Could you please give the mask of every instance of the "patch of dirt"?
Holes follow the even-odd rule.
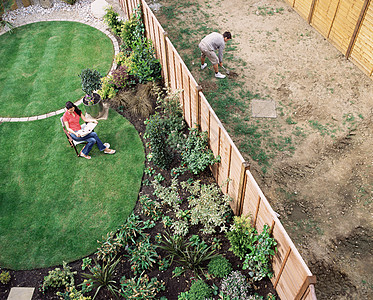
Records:
[[[371,247],[373,224],[373,161],[371,149],[373,148],[372,95],[373,81],[344,56],[292,9],[288,2],[273,0],[249,0],[211,1],[199,0],[198,10],[211,17],[212,27],[217,24],[220,32],[229,31],[233,34],[233,58],[223,63],[229,69],[237,69],[246,89],[276,101],[278,109],[277,127],[273,129],[273,135],[291,136],[295,147],[294,154],[280,153],[273,158],[267,173],[263,173],[259,164],[243,152],[245,159],[250,162],[253,174],[272,206],[281,216],[281,220],[311,270],[318,278],[316,289],[318,299],[373,299],[373,265]],[[198,82],[203,77],[199,68],[199,57],[195,56],[191,72]],[[183,10],[183,21],[188,24],[188,4],[177,8]],[[232,133],[232,138],[238,147],[243,140],[243,136],[235,137]],[[201,81],[201,86],[206,85],[203,91],[207,93],[212,90],[207,82]],[[206,34],[196,32],[199,41]],[[159,3],[167,5],[165,1]]]

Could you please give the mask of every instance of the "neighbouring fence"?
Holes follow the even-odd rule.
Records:
[[[119,0],[122,8],[128,17],[140,3],[142,8],[147,37],[152,40],[156,54],[162,65],[162,74],[165,81],[172,90],[181,90],[180,99],[186,121],[190,127],[200,125],[202,131],[207,131],[211,148],[215,155],[221,155],[221,162],[212,167],[213,175],[220,186],[229,178],[230,182],[222,187],[223,192],[230,195],[233,199],[231,207],[236,215],[249,214],[253,217],[254,224],[260,232],[263,228],[264,224],[268,224],[274,237],[278,244],[278,250],[273,260],[274,276],[271,280],[277,292],[281,299],[316,300],[314,285],[317,279],[312,274],[274,212],[249,170],[249,164],[245,161],[203,94],[200,88],[173,45],[157,19],[144,0]]]
[[[373,5],[371,0],[287,0],[294,9],[325,37],[340,51],[348,58],[349,58],[359,67],[373,79]]]

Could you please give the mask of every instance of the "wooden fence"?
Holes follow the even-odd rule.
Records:
[[[373,79],[373,5],[371,0],[287,0],[294,9],[325,37],[340,51],[348,58],[349,58],[368,75]]]
[[[223,187],[223,192],[230,195],[234,199],[231,206],[236,215],[245,214],[253,216],[254,224],[259,232],[263,229],[264,224],[268,224],[274,237],[278,244],[278,250],[273,260],[274,276],[271,281],[281,299],[299,299],[306,300],[316,299],[314,287],[316,280],[305,263],[274,212],[249,170],[249,164],[245,161],[217,116],[207,101],[200,88],[178,53],[160,24],[144,0],[119,0],[122,8],[128,17],[140,2],[142,8],[147,38],[152,39],[156,54],[162,65],[163,78],[172,90],[181,90],[180,99],[186,121],[190,127],[200,125],[202,131],[208,131],[210,147],[215,155],[221,155],[221,163],[214,165],[212,169],[216,181],[221,185],[229,178],[230,182]]]

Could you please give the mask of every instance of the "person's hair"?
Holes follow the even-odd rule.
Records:
[[[67,101],[65,105],[66,109],[70,109],[70,108],[74,107],[74,111],[80,116],[81,116],[81,110],[75,105],[70,101]]]
[[[228,39],[232,39],[231,33],[227,31],[223,33],[223,37]]]

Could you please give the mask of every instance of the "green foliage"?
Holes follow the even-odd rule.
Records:
[[[220,255],[210,260],[208,265],[208,269],[209,273],[216,277],[221,278],[225,277],[226,276],[232,272],[232,266],[230,262],[224,257]]]
[[[57,292],[57,296],[59,296],[64,300],[91,300],[91,297],[85,297],[83,294],[83,292],[79,291],[74,287],[76,286],[69,286],[71,287],[67,287],[65,292]]]
[[[122,65],[117,68],[117,69],[113,71],[111,75],[111,79],[112,83],[116,89],[122,89],[126,87],[130,84],[128,71],[126,66]]]
[[[102,85],[101,80],[102,76],[97,70],[93,70],[88,68],[87,69],[83,69],[79,75],[81,79],[82,90],[88,95],[92,95],[94,91],[98,90],[100,89]]]
[[[155,54],[153,46],[151,41],[144,38],[142,38],[137,40],[132,43],[132,51],[129,57],[127,58],[125,63],[128,68],[128,73],[138,78],[139,82],[143,83],[147,81],[154,81],[161,78],[161,65],[158,59],[155,58]]]
[[[82,267],[81,265],[82,270],[84,270],[92,263],[92,259],[88,257],[84,258],[82,260]]]
[[[161,210],[160,209],[160,203],[156,201],[151,199],[150,197],[146,195],[142,195],[141,197],[140,195],[139,201],[142,206],[142,213],[148,216],[154,220],[154,221],[158,221],[160,218],[162,214]]]
[[[3,0],[1,1],[0,2],[0,28],[6,26],[8,26],[11,31],[14,27],[12,23],[3,19],[3,15],[8,11],[11,10],[12,5],[14,4],[15,0]]]
[[[144,229],[151,228],[155,224],[148,221],[141,221],[140,217],[132,213],[127,219],[125,223],[119,228],[117,232],[112,232],[108,233],[106,238],[103,242],[98,242],[102,245],[97,249],[96,254],[100,260],[106,261],[114,259],[121,250],[124,245],[129,244],[136,244],[137,239],[142,236]]]
[[[173,156],[171,151],[167,145],[166,140],[167,142],[167,134],[164,129],[164,120],[160,116],[160,115],[156,113],[148,118],[145,123],[146,127],[144,138],[149,140],[149,146],[152,152],[152,159],[155,165],[161,168],[166,169],[169,167],[173,159]]]
[[[75,4],[77,0],[62,0],[68,4],[73,5]]]
[[[74,286],[74,277],[77,273],[76,271],[72,272],[71,267],[67,266],[67,262],[63,262],[63,268],[56,268],[53,270],[49,271],[47,276],[44,276],[44,280],[39,290],[43,293],[49,288],[67,287]]]
[[[240,271],[233,271],[226,277],[222,280],[221,287],[221,292],[222,296],[229,297],[228,299],[239,300],[244,300],[248,299],[248,291],[250,287],[250,286],[245,277]]]
[[[214,233],[216,227],[220,227],[220,232],[226,231],[225,222],[226,224],[226,217],[231,210],[229,205],[232,199],[227,195],[222,195],[221,191],[216,184],[206,185],[208,184],[200,184],[200,181],[196,181],[192,184],[182,181],[181,186],[192,194],[188,199],[191,215],[191,225],[201,224],[203,227],[202,231],[207,234]]]
[[[112,75],[108,75],[108,76],[101,78],[102,85],[100,89],[96,92],[101,96],[102,99],[109,99],[113,98],[116,94],[115,86],[112,79]]]
[[[159,182],[155,181],[152,182],[154,189],[154,195],[156,195],[161,201],[161,205],[164,206],[168,206],[172,208],[176,211],[179,210],[179,207],[182,202],[182,200],[179,195],[179,186],[178,181],[174,178],[173,178],[169,187],[165,187],[160,184]]]
[[[117,264],[120,262],[120,258],[116,260],[110,259],[105,262],[104,260],[101,265],[94,258],[95,266],[88,266],[90,273],[82,273],[82,277],[86,278],[92,281],[92,285],[93,289],[97,289],[93,298],[94,300],[101,288],[105,288],[116,298],[118,290],[115,286],[116,282],[113,278]]]
[[[1,271],[0,276],[0,282],[3,284],[8,284],[10,282],[11,278],[10,273],[7,271]]]
[[[171,261],[175,260],[185,268],[192,270],[196,275],[203,270],[204,266],[202,265],[207,261],[211,259],[216,256],[215,250],[208,246],[204,243],[200,243],[196,244],[187,240],[181,236],[173,236],[166,232],[163,236],[161,243],[160,248],[166,250],[168,253],[167,257],[171,257]]]
[[[234,216],[234,223],[231,227],[229,232],[225,233],[229,241],[231,246],[229,250],[234,251],[232,252],[242,260],[245,256],[251,249],[256,232],[254,227],[251,225],[251,221],[249,216]]]
[[[183,148],[181,155],[182,155],[182,163],[186,164],[187,168],[194,174],[198,174],[205,170],[209,166],[215,163],[220,162],[220,155],[215,158],[212,150],[208,146],[208,141],[207,132],[200,133],[197,128],[189,128],[189,134]]]
[[[123,21],[119,20],[119,14],[114,11],[112,6],[109,7],[105,9],[106,13],[103,18],[105,23],[108,25],[111,30],[115,35],[119,36],[121,32],[121,28],[123,24]]]
[[[137,279],[136,277],[127,279],[124,275],[121,280],[121,295],[126,299],[146,300],[155,299],[158,292],[164,290],[164,282],[158,280],[154,277],[149,282],[149,277],[146,275],[143,276],[141,274]]]
[[[245,259],[243,263],[243,269],[249,269],[249,274],[254,281],[258,281],[266,277],[272,278],[273,274],[271,263],[272,258],[275,254],[276,248],[277,243],[274,238],[270,238],[269,227],[267,224],[265,224],[261,233],[252,237],[252,244],[250,248],[250,253],[246,254]]]
[[[144,271],[150,270],[157,261],[159,257],[155,249],[155,246],[151,244],[149,236],[146,236],[133,247],[130,247],[128,250],[130,257],[131,269],[134,271],[135,275]]]
[[[188,299],[191,300],[204,300],[212,296],[212,290],[210,286],[202,280],[198,280],[194,282],[193,282],[188,293]]]
[[[132,16],[128,21],[124,22],[121,28],[121,32],[120,36],[123,42],[122,48],[128,49],[128,48],[132,49],[132,44],[139,39],[144,36],[144,27],[141,16],[141,11],[137,9],[137,13],[132,15]]]

